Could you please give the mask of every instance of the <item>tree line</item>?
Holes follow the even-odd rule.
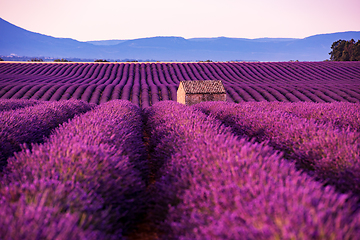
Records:
[[[331,47],[332,51],[329,53],[330,57],[330,60],[335,61],[360,61],[360,41],[359,39],[356,43],[354,39],[352,39],[348,41],[344,40],[339,40],[333,43]]]

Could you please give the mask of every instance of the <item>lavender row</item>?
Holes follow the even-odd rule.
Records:
[[[312,178],[297,171],[294,165],[284,160],[268,146],[237,138],[217,120],[191,108],[172,102],[164,101],[146,109],[147,125],[146,131],[149,135],[152,172],[154,177],[153,191],[154,201],[152,220],[160,225],[160,238],[165,239],[288,239],[294,238],[311,239],[356,239],[360,233],[359,213],[355,211],[356,201],[345,194],[337,194],[332,187],[324,187]]]
[[[167,100],[174,99],[175,88],[180,80],[222,79],[229,94],[230,100],[235,102],[250,101],[272,101],[295,102],[299,101],[330,102],[338,101],[355,102],[360,102],[360,93],[353,87],[358,85],[358,68],[356,64],[345,65],[337,63],[155,63],[125,64],[85,64],[72,63],[68,64],[25,64],[3,65],[0,81],[6,86],[0,91],[1,98],[31,98],[36,99],[40,94],[42,100],[51,100],[68,99],[73,93],[73,98],[96,103],[101,103],[113,98],[116,94],[110,95],[110,86],[105,93],[105,87],[113,85],[122,90],[120,98],[129,100],[138,105],[144,107],[150,106],[156,102],[156,98]],[[6,71],[6,66],[24,68],[18,71]],[[46,89],[38,84],[56,84],[52,87]],[[10,82],[16,86],[3,93]],[[155,95],[154,87],[161,89],[161,93]],[[253,85],[248,87],[238,86],[245,83]],[[312,86],[306,87],[310,81]],[[57,70],[51,71],[52,67]],[[75,93],[73,88],[77,88]],[[42,91],[47,91],[46,95]]]
[[[359,103],[360,95],[349,89],[349,87],[331,85],[319,87],[314,85],[310,87],[303,85],[293,85],[287,84],[287,86],[279,86],[277,82],[270,86],[268,82],[261,85],[247,84],[241,84],[229,84],[225,86],[227,91],[233,100],[238,103],[243,102],[259,101],[282,102],[317,102],[322,103],[339,101],[340,102],[346,102]]]
[[[32,100],[55,101],[72,99],[76,99],[96,104],[100,104],[115,99],[130,100],[135,104],[144,108],[149,106],[161,100],[170,100],[176,99],[177,89],[174,85],[169,86],[161,85],[159,87],[154,85],[149,86],[143,85],[144,86],[136,85],[113,85],[111,84],[107,85],[103,84],[99,85],[71,84],[54,85],[48,84],[31,84],[23,85],[9,84],[2,88],[3,95],[0,98],[5,99],[27,99]]]
[[[0,166],[3,167],[6,163],[7,158],[13,155],[14,152],[20,151],[23,144],[38,143],[42,142],[56,127],[77,115],[85,112],[91,110],[92,106],[90,104],[80,101],[73,101],[46,102],[37,105],[9,111],[0,112]]]
[[[15,110],[21,108],[33,106],[38,104],[45,103],[41,101],[22,99],[1,99],[0,102],[0,112],[3,111]]]
[[[255,108],[259,111],[271,112],[272,111],[287,113],[295,117],[298,117],[316,121],[316,123],[321,124],[329,124],[333,125],[337,129],[345,129],[349,128],[349,130],[354,131],[360,131],[360,105],[355,103],[343,102],[324,103],[302,102],[290,103],[274,102],[276,101],[270,102],[263,101],[258,103],[247,103],[247,106],[251,106]]]
[[[310,82],[316,82],[320,84],[351,84],[358,83],[360,70],[358,63],[341,63],[333,62],[329,63],[319,62],[303,63],[305,62],[295,63],[284,62],[276,63],[236,63],[232,62],[220,63],[214,63],[126,63],[112,64],[86,63],[48,64],[44,63],[40,64],[20,64],[2,63],[0,66],[0,74],[5,78],[8,76],[23,76],[24,78],[16,80],[23,82],[34,81],[32,82],[65,83],[88,84],[122,84],[125,80],[145,80],[150,87],[153,84],[177,85],[180,80],[222,79],[226,84],[232,84],[242,82],[253,84],[273,83],[275,82],[279,84],[300,83],[307,84]],[[37,78],[32,79],[33,75]]]
[[[321,124],[328,123],[339,129],[348,128],[353,131],[360,131],[360,104],[349,103],[341,102],[336,102],[332,103],[325,103],[321,104],[317,103],[294,103],[290,104],[276,103],[263,103],[257,104],[258,108],[268,111],[283,111],[295,116],[307,119],[312,119]]]
[[[359,133],[346,129],[337,129],[331,124],[321,124],[312,119],[308,120],[286,112],[281,106],[288,106],[288,105],[264,103],[226,104],[228,103],[200,103],[196,107],[222,121],[225,125],[230,126],[237,135],[253,138],[257,141],[269,141],[269,144],[278,150],[284,152],[286,158],[295,161],[298,168],[306,171],[324,183],[334,185],[339,191],[344,192],[352,193],[360,196],[360,167],[359,169],[360,156]]]
[[[0,192],[1,196],[0,203],[0,238],[3,240],[26,239],[79,239],[83,240],[114,239],[98,231],[95,231],[88,226],[88,221],[89,214],[73,212],[74,209],[80,208],[87,209],[88,212],[93,211],[101,207],[101,203],[96,202],[96,197],[90,197],[85,194],[83,190],[76,185],[74,186],[70,183],[62,183],[56,180],[36,180],[32,183],[21,183],[17,182],[4,186],[0,185]],[[83,202],[89,199],[87,203]]]
[[[32,65],[27,64],[23,66],[19,65],[10,65],[10,67],[14,67],[13,71],[0,70],[4,74],[3,77],[10,76],[19,75],[24,77],[17,80],[18,81],[27,82],[31,81],[32,82],[73,83],[80,84],[124,84],[124,81],[134,79],[135,83],[141,78],[148,82],[151,87],[154,83],[159,84],[178,84],[174,70],[170,65],[154,64],[81,64],[75,63],[73,64],[54,64]],[[146,74],[150,74],[154,74],[154,80],[146,78]],[[24,69],[17,71],[16,67]],[[31,78],[35,76],[38,78]]]
[[[135,104],[144,108],[163,100],[172,100],[176,99],[177,89],[177,85],[165,85],[161,83],[157,86],[153,84],[149,86],[144,79],[140,79],[136,82],[141,82],[141,85],[132,81],[124,85],[102,84],[65,84],[59,85],[32,83],[20,85],[12,83],[0,86],[0,98],[5,99],[25,99],[36,100],[53,101],[73,99],[78,99],[92,103],[99,104],[115,99],[130,100]],[[298,102],[302,101],[309,102],[318,102],[322,103],[338,101],[360,103],[360,95],[346,87],[340,86],[328,86],[321,88],[314,86],[310,88],[305,86],[290,86],[282,87],[275,85],[264,85],[260,86],[256,85],[236,84],[225,85],[228,95],[228,102],[235,102],[263,101]],[[328,92],[332,91],[332,95]],[[329,96],[324,95],[329,94]]]
[[[11,158],[1,180],[0,190],[2,203],[0,207],[0,239],[28,239],[32,236],[37,239],[122,239],[123,235],[133,228],[145,209],[145,187],[146,165],[144,161],[145,157],[145,147],[142,140],[142,116],[139,108],[127,101],[116,100],[103,104],[93,110],[75,118],[59,127],[43,145],[34,145],[31,151],[27,149],[17,154]]]

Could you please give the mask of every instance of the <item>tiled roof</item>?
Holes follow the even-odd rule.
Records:
[[[180,84],[183,84],[184,90],[186,94],[203,94],[207,93],[214,94],[214,93],[219,94],[226,93],[226,92],[221,80],[189,80],[185,81],[181,81]]]

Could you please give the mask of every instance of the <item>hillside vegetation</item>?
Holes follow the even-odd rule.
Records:
[[[330,60],[337,61],[360,61],[360,41],[359,39],[356,43],[354,39],[352,39],[348,41],[344,40],[339,40],[333,43],[331,47],[332,51],[328,54],[332,55],[330,56]]]

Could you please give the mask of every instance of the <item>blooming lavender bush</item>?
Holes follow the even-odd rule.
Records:
[[[294,115],[297,116],[308,119],[314,119],[318,123],[328,123],[332,124],[335,128],[342,129],[350,128],[350,130],[355,131],[360,131],[360,104],[344,102],[336,102],[332,103],[321,104],[311,103],[304,103],[288,104],[280,105],[281,109]]]
[[[276,111],[273,105],[267,106],[267,103],[255,104],[250,103],[242,104],[212,103],[201,103],[195,107],[211,114],[233,129],[236,134],[241,136],[245,135],[258,141],[269,141],[270,145],[284,152],[286,159],[295,160],[298,168],[305,170],[310,174],[315,176],[326,184],[332,184],[342,192],[351,192],[360,196],[360,170],[359,166],[360,158],[359,132],[338,126],[355,126],[355,121],[347,123],[343,120],[352,116],[342,118],[343,123],[334,126],[332,121],[323,120],[327,123],[319,123],[312,119],[308,120],[291,113],[287,112],[286,107],[282,108],[283,104],[277,104]],[[322,107],[312,107],[314,115],[316,115],[316,111]],[[349,110],[359,107],[349,103]],[[337,104],[332,108],[336,110],[341,104]]]
[[[360,239],[360,220],[358,198],[341,192],[358,193],[360,171],[358,165],[359,144],[357,122],[349,113],[357,114],[358,105],[350,104],[268,103],[233,104],[220,102],[208,102],[189,107],[170,101],[161,101],[143,110],[129,101],[117,100],[104,102],[96,107],[77,101],[61,101],[54,108],[54,103],[42,103],[35,106],[1,112],[7,121],[0,119],[0,129],[18,143],[2,146],[5,152],[13,146],[20,146],[24,143],[22,151],[9,158],[7,166],[0,174],[0,239],[121,239],[132,238],[134,232],[148,231],[148,236],[163,239]],[[140,66],[125,67],[135,72],[134,83],[145,82],[144,72],[151,71],[150,67]],[[96,68],[100,75],[91,81],[106,81],[101,76],[110,75],[110,69]],[[110,89],[104,99],[120,94],[125,85],[115,86],[110,96]],[[190,64],[169,70],[175,72],[182,68],[194,69],[200,66]],[[157,81],[169,81],[169,73],[164,72]],[[164,85],[164,100],[172,88]],[[335,185],[340,192],[322,183]],[[150,101],[150,95],[144,95],[143,101]],[[125,78],[117,76],[119,82],[125,83]],[[19,121],[11,120],[10,111]],[[74,117],[63,117],[71,111]],[[46,132],[49,137],[45,138],[39,132]],[[154,73],[161,66],[153,66]],[[97,87],[95,91],[98,95],[101,89]],[[335,121],[330,117],[337,114]],[[60,123],[51,126],[55,120]],[[96,102],[92,94],[91,101]]]
[[[154,161],[159,160],[159,164],[155,166],[154,201],[154,212],[159,213],[158,220],[161,225],[162,239],[290,239],[294,238],[307,239],[356,239],[360,233],[359,213],[355,210],[357,201],[344,194],[337,194],[331,186],[325,188],[312,178],[297,171],[293,164],[283,160],[281,156],[264,143],[260,144],[250,142],[245,139],[239,139],[232,135],[230,129],[225,128],[222,123],[193,109],[171,102],[161,102],[145,110],[150,141]]]
[[[0,238],[5,240],[22,239],[103,239],[110,239],[110,237],[98,231],[94,231],[89,224],[89,220],[93,211],[101,209],[101,202],[96,202],[95,198],[86,194],[78,185],[75,186],[70,182],[64,184],[56,180],[42,179],[29,183],[24,183],[14,182],[5,186],[1,184],[0,193]],[[82,213],[74,211],[82,207]]]
[[[6,159],[14,154],[13,153],[21,150],[21,144],[39,143],[43,141],[45,137],[49,136],[53,129],[60,125],[62,123],[72,118],[76,115],[89,111],[92,107],[87,103],[80,101],[61,101],[57,102],[46,102],[42,104],[4,112],[0,112],[0,169],[6,164]]]
[[[41,101],[20,99],[0,99],[0,112],[2,111],[6,111],[13,110],[30,106],[33,106],[44,102]]]
[[[252,103],[247,103],[244,105],[257,110],[255,111],[263,111],[267,112],[270,111],[285,112],[298,117],[315,120],[319,124],[325,124],[325,123],[333,125],[336,129],[345,129],[349,128],[353,131],[360,131],[360,104],[356,103],[344,102],[322,103],[306,102],[289,103],[277,102],[264,102]]]
[[[26,149],[9,159],[9,163],[3,174],[0,188],[1,198],[6,204],[0,206],[0,212],[5,212],[9,205],[25,210],[24,214],[39,205],[44,208],[46,217],[42,223],[40,219],[30,223],[35,227],[34,233],[41,233],[41,228],[48,229],[49,222],[56,221],[61,223],[68,217],[72,219],[73,229],[68,229],[68,233],[79,233],[72,236],[68,239],[74,239],[78,236],[105,236],[104,239],[118,239],[136,224],[143,213],[145,208],[145,182],[141,177],[140,169],[145,169],[143,159],[145,148],[142,141],[142,119],[141,110],[130,102],[117,100],[103,104],[95,109],[77,117],[59,127],[43,145],[33,145],[32,150]],[[21,211],[16,217],[4,218],[0,219],[0,226],[16,226],[19,231],[15,238],[20,238],[27,227],[21,227],[18,223],[23,217]],[[0,230],[0,238],[11,238],[8,229],[5,227]],[[57,232],[45,231],[49,236],[53,236]]]

